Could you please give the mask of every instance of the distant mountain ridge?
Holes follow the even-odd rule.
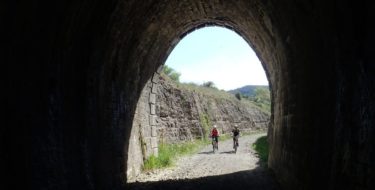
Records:
[[[254,96],[255,94],[255,89],[258,88],[267,88],[268,90],[269,86],[267,85],[248,85],[235,89],[227,91],[228,92],[232,94],[235,94],[239,92],[240,93],[243,95],[250,96]]]

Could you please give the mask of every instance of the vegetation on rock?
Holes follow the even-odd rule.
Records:
[[[207,138],[210,132],[211,122],[209,117],[208,114],[204,113],[200,115],[200,123],[203,129],[204,137],[203,135],[203,140],[207,140]]]
[[[163,68],[163,73],[167,76],[172,80],[176,82],[179,82],[179,78],[181,75],[180,73],[176,71],[172,68],[167,66],[168,65],[164,65]]]
[[[172,81],[179,88],[195,92],[204,94],[210,96],[214,98],[223,100],[225,99],[231,101],[235,99],[240,100],[246,100],[248,105],[257,107],[266,112],[270,114],[270,108],[271,104],[270,93],[268,86],[247,86],[234,90],[227,92],[223,90],[216,89],[214,82],[210,81],[205,82],[201,85],[193,83],[180,83],[179,81],[180,73],[176,72],[174,69],[169,67],[165,65],[163,69],[163,73],[161,75],[164,79]]]
[[[270,113],[271,102],[270,95],[270,91],[268,87],[269,86],[253,86],[249,85],[234,90],[228,91],[233,94],[234,94],[236,98],[240,100],[242,99],[246,99],[252,102],[257,106],[263,110],[265,110]]]

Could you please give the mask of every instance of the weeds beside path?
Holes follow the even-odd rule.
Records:
[[[268,157],[269,152],[269,148],[267,138],[267,136],[261,136],[252,144],[252,148],[256,151],[259,156],[261,162],[260,162],[262,166],[267,167]]]

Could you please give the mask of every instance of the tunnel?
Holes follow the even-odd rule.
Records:
[[[254,50],[263,64],[270,84],[272,100],[272,112],[268,135],[270,146],[269,168],[283,189],[373,189],[375,185],[374,163],[375,155],[374,129],[375,125],[375,22],[374,3],[367,1],[343,1],[241,0],[236,1],[208,0],[150,0],[140,1],[110,0],[106,1],[92,0],[47,2],[35,0],[21,3],[17,1],[2,3],[3,54],[7,69],[6,110],[6,124],[1,126],[1,157],[3,165],[4,187],[35,189],[126,189],[126,176],[129,140],[134,114],[139,97],[145,84],[165,61],[171,51],[183,37],[198,28],[215,25],[234,30],[245,39]]]

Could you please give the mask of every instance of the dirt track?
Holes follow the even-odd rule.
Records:
[[[139,176],[136,183],[129,184],[131,189],[211,189],[212,185],[217,186],[212,189],[225,189],[237,186],[236,189],[247,189],[251,188],[260,189],[278,189],[275,181],[264,168],[259,167],[259,160],[254,152],[251,148],[251,144],[258,138],[266,134],[258,134],[240,137],[239,142],[240,146],[236,154],[234,153],[232,140],[228,140],[223,142],[219,142],[219,151],[213,153],[211,145],[204,148],[196,154],[189,156],[180,158],[176,163],[175,167],[146,173]]]

